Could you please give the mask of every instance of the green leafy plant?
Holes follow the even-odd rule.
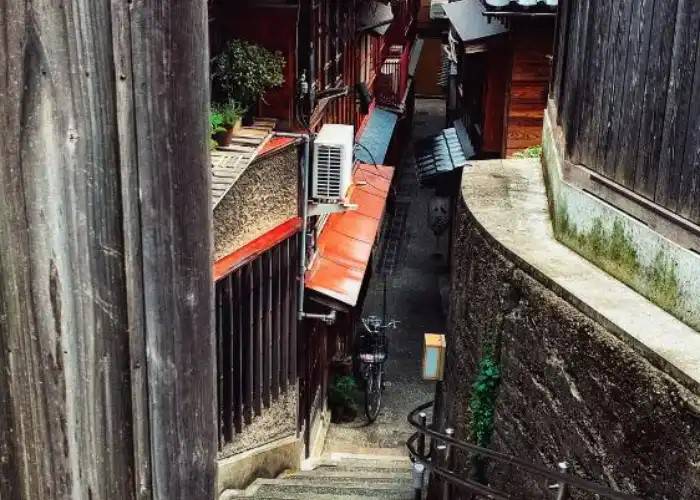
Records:
[[[226,46],[223,52],[214,58],[212,64],[212,84],[214,95],[226,101],[234,100],[247,107],[255,105],[265,92],[284,83],[283,71],[285,64],[285,60],[280,54],[271,52],[263,47],[241,40],[232,40]]]
[[[472,393],[469,404],[471,415],[471,428],[473,441],[478,445],[484,447],[489,446],[494,428],[494,419],[496,395],[497,389],[500,381],[501,373],[500,369],[493,356],[488,354],[481,359],[477,375],[472,387]]]
[[[218,137],[228,133],[245,113],[245,108],[233,100],[228,102],[221,104],[222,103],[212,105],[209,117],[210,127],[210,149],[214,149],[218,143],[216,139],[222,139]]]
[[[497,392],[501,377],[501,370],[492,353],[491,347],[484,355],[480,361],[477,374],[472,386],[472,392],[469,404],[471,415],[471,427],[472,441],[479,446],[488,448],[494,431],[494,421]],[[486,475],[487,465],[485,458],[479,455],[473,456],[474,478],[483,485],[488,483]]]
[[[345,375],[334,377],[328,389],[328,402],[331,412],[333,421],[345,421],[354,419],[357,414],[357,405],[355,401],[355,395],[358,388],[357,383],[353,377]]]
[[[518,159],[535,158],[540,158],[542,154],[542,145],[535,145],[514,153],[512,157]]]
[[[238,120],[245,114],[245,108],[235,101],[231,101],[221,104],[221,103],[212,105],[210,116],[210,123],[213,133],[226,131],[234,127]]]
[[[223,117],[221,113],[212,109],[210,113],[210,118],[211,133],[212,135],[218,133],[227,131],[223,125],[224,121]]]

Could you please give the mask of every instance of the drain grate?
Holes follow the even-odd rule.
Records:
[[[377,271],[380,276],[387,277],[392,276],[398,265],[405,237],[406,222],[410,205],[411,202],[395,200],[394,207],[390,219],[384,233],[382,251],[380,255],[379,264]]]

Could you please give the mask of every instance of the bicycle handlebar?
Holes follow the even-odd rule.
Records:
[[[371,316],[366,318],[362,318],[363,325],[368,332],[372,333],[378,331],[381,329],[391,328],[394,329],[401,322],[393,319],[384,324],[382,324],[381,320],[375,316]]]

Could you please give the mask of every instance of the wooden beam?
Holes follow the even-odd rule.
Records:
[[[173,2],[136,0],[129,2],[83,0],[47,4],[18,0],[0,5],[0,180],[0,498],[27,499],[89,498],[94,499],[211,498],[215,495],[216,410],[211,243],[210,177],[207,151],[208,69],[207,10],[204,0]]]

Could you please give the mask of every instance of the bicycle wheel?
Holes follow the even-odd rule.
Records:
[[[365,411],[367,419],[371,423],[375,421],[379,413],[381,403],[383,376],[383,363],[371,363],[368,368],[368,372],[365,387]]]

